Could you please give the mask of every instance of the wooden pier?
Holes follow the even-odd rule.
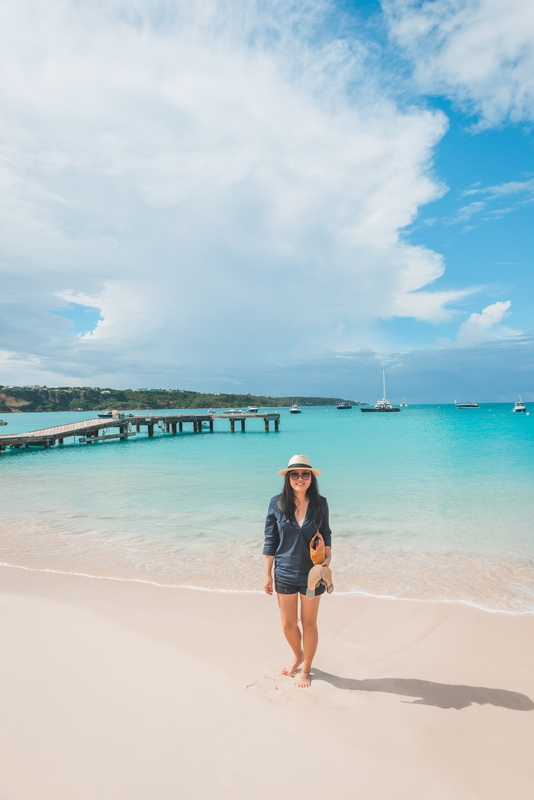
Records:
[[[211,412],[204,414],[127,414],[120,413],[108,418],[98,418],[17,434],[0,435],[0,453],[10,448],[42,447],[46,449],[56,444],[64,444],[65,439],[78,437],[79,442],[89,444],[115,439],[124,439],[135,436],[145,427],[149,438],[153,437],[155,428],[166,434],[174,435],[184,431],[184,425],[192,425],[192,431],[198,434],[208,430],[213,433],[215,420],[229,420],[230,432],[235,433],[237,421],[243,433],[246,429],[246,420],[263,419],[265,433],[270,432],[270,423],[274,422],[274,431],[279,431],[280,417],[279,412],[253,413],[216,413]]]

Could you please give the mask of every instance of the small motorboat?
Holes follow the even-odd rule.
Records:
[[[97,416],[102,419],[109,419],[113,418],[113,412],[109,411],[111,412],[99,413]]]
[[[479,408],[479,406],[476,402],[472,402],[468,401],[469,402],[461,403],[455,403],[456,408],[460,409],[471,408]]]
[[[289,413],[294,414],[300,414],[301,412],[301,410],[298,405],[296,401],[296,399],[294,403],[291,407],[290,406]]]
[[[352,409],[352,404],[346,400],[344,400],[337,404],[336,409],[341,410]]]
[[[8,424],[5,420],[1,419],[0,420],[0,426],[6,426]]]
[[[526,412],[526,408],[525,404],[522,400],[520,394],[519,396],[519,401],[516,401],[512,410],[512,412]]]
[[[247,413],[257,413],[258,411],[258,407],[254,406],[249,406],[247,409]]]

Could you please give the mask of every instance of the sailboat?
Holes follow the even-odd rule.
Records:
[[[386,392],[386,388],[385,369],[383,364],[382,368],[383,388],[383,395],[382,399],[377,402],[374,407],[361,407],[361,412],[399,412],[400,408],[392,405],[387,399]]]

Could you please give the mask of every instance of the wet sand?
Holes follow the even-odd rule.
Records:
[[[298,797],[379,800],[503,800],[532,800],[534,789],[534,615],[492,613],[465,605],[333,595],[323,599],[320,614],[320,641],[311,689],[299,689],[279,672],[289,655],[279,625],[276,599],[261,595],[206,592],[24,570],[0,567],[1,639],[0,796],[16,800],[135,800],[180,798],[242,800]]]

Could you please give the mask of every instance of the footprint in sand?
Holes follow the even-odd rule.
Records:
[[[273,703],[282,704],[286,703],[295,697],[295,688],[294,679],[283,675],[279,670],[272,670],[268,672],[259,680],[246,685],[246,691],[252,691]]]

